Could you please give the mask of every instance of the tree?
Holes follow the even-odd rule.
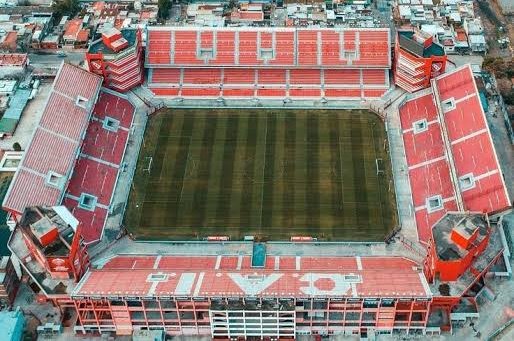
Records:
[[[81,6],[80,8],[79,0],[56,0],[52,5],[52,9],[55,15],[54,19],[59,20],[63,16],[68,16],[72,17],[76,15],[80,10]]]
[[[22,150],[21,145],[17,142],[16,141],[13,145],[13,150],[16,151],[20,151]]]
[[[158,0],[158,18],[165,20],[169,18],[169,12],[171,8],[171,0]]]

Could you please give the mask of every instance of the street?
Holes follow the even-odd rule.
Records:
[[[69,63],[77,65],[85,60],[85,52],[65,51],[66,56],[64,57],[58,55],[57,53],[53,54],[43,54],[29,53],[30,64],[36,68],[58,68],[63,60]]]

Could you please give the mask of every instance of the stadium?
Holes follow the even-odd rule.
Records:
[[[439,334],[452,331],[454,324],[479,316],[477,298],[487,290],[488,277],[510,275],[501,216],[511,209],[511,201],[470,65],[463,66],[434,77],[427,89],[408,95],[390,85],[389,74],[393,60],[389,29],[253,28],[249,29],[223,28],[148,27],[146,34],[145,66],[147,78],[143,85],[123,94],[108,89],[105,76],[63,63],[56,77],[42,117],[3,202],[15,225],[8,247],[45,296],[70,317],[77,333],[129,335],[142,330],[157,330],[170,335],[206,335],[216,339],[293,339],[301,335]],[[141,67],[132,57],[127,73],[140,75]],[[56,255],[54,242],[66,251]]]

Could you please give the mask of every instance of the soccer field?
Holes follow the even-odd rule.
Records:
[[[396,225],[396,210],[384,124],[377,116],[367,111],[329,110],[200,109],[166,109],[155,114],[149,120],[139,158],[125,217],[125,226],[137,239],[156,240],[188,240],[223,235],[236,241],[250,234],[261,240],[288,240],[292,236],[312,236],[321,240],[380,241]]]

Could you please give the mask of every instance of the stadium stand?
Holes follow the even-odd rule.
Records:
[[[80,221],[90,223],[85,225],[82,233],[86,243],[90,243],[100,239],[112,199],[127,143],[134,112],[134,108],[129,101],[112,92],[101,91],[95,107],[84,140],[79,159],[76,164],[66,192],[64,204]]]
[[[70,64],[63,64],[56,77],[41,119],[3,202],[4,209],[8,210],[15,220],[19,219],[25,208],[34,205],[54,206],[63,203],[84,225],[82,233],[86,244],[100,239],[110,205],[125,150],[135,109],[129,101],[114,92],[101,89],[102,78]]]
[[[36,205],[45,205],[52,206],[56,205],[61,201],[66,184],[71,174],[79,152],[83,136],[100,90],[102,78],[70,64],[62,64],[54,82],[46,105],[31,142],[27,149],[3,202],[3,207],[15,218],[20,217],[26,207]]]
[[[406,330],[423,330],[428,317],[432,292],[415,262],[402,257],[339,257],[267,256],[262,267],[253,267],[251,256],[192,256],[118,255],[102,263],[100,267],[90,269],[73,290],[71,297],[77,308],[78,320],[74,330],[92,332],[115,330],[118,335],[129,335],[137,326],[129,316],[139,316],[137,321],[165,327],[169,335],[207,335],[215,339],[226,339],[237,334],[233,326],[247,324],[248,335],[265,338],[270,337],[293,339],[296,333],[340,333],[345,328],[350,332],[359,330],[361,323],[371,328]],[[103,320],[91,318],[100,311],[109,312]],[[242,318],[230,316],[235,310]],[[311,316],[317,316],[315,326]],[[217,323],[219,319],[230,322]],[[124,304],[128,299],[132,303]]]
[[[346,99],[377,98],[383,95],[389,87],[388,71],[391,65],[389,29],[355,29],[347,28],[343,30],[312,28],[209,28],[196,27],[186,29],[178,27],[148,27],[146,65],[150,70],[147,86],[157,96],[169,97],[214,98],[225,96],[246,98],[251,97],[268,97],[315,98],[328,97],[336,99]],[[231,84],[247,84],[251,86],[241,91],[234,91]],[[269,83],[280,87],[268,87]]]
[[[433,79],[431,91],[408,100],[400,106],[400,116],[409,175],[412,191],[413,207],[416,217],[419,240],[426,242],[430,236],[430,228],[448,211],[473,211],[494,214],[509,208],[511,204],[503,178],[471,68],[468,65]]]

